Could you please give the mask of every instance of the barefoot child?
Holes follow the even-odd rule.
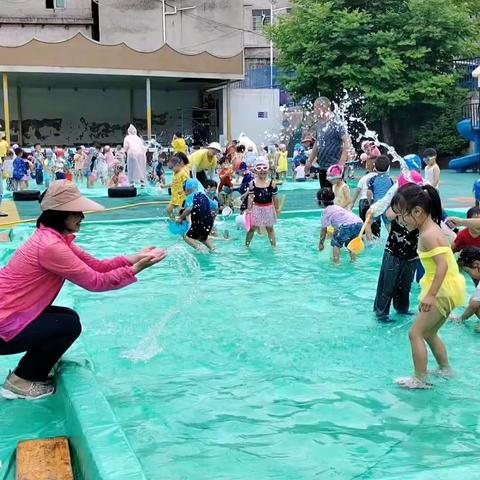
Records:
[[[440,226],[442,211],[441,201],[436,189],[430,185],[419,186],[411,182],[398,189],[392,200],[391,207],[397,217],[397,221],[409,231],[419,230],[418,251],[425,273],[420,282],[421,289],[419,311],[414,323],[409,332],[414,366],[414,373],[412,377],[400,378],[395,381],[403,388],[416,389],[430,388],[431,384],[427,382],[427,355],[426,342],[434,355],[439,367],[439,374],[451,375],[446,349],[437,333],[455,307],[464,304],[466,292],[465,281],[459,270],[447,239]]]
[[[475,314],[480,319],[480,289],[479,285],[480,279],[480,248],[476,247],[469,247],[464,248],[461,252],[458,259],[458,264],[461,269],[470,276],[477,288],[472,296],[466,309],[460,316],[451,315],[450,319],[456,322],[463,323]],[[475,332],[480,333],[480,322],[477,322],[475,328]]]
[[[317,192],[317,198],[319,206],[325,209],[323,213],[322,218],[319,246],[320,251],[324,251],[324,244],[328,227],[332,227],[335,229],[331,243],[333,254],[333,262],[338,265],[340,261],[340,250],[343,246],[347,246],[349,242],[358,236],[362,228],[363,223],[360,218],[349,210],[334,204],[334,194],[332,190],[328,188],[323,188]],[[349,252],[352,262],[357,258],[353,252]]]
[[[189,172],[184,168],[185,166],[179,154],[171,158],[171,167],[174,172],[171,185],[171,197],[170,202],[167,207],[167,212],[170,218],[175,219],[174,209],[181,207],[186,197],[184,189],[184,184],[189,178]]]
[[[176,222],[180,224],[190,215],[190,227],[184,237],[185,242],[197,250],[201,248],[200,244],[204,245],[212,252],[215,248],[209,237],[214,222],[214,218],[212,214],[212,203],[205,193],[198,191],[199,183],[196,179],[188,179],[185,183],[185,188],[186,198],[183,204],[183,209]]]
[[[431,148],[427,148],[423,154],[423,159],[426,164],[425,171],[425,180],[431,185],[438,190],[440,183],[440,168],[436,161],[437,157],[437,153],[435,149]]]
[[[348,208],[351,202],[350,194],[350,190],[348,186],[343,179],[344,167],[339,164],[335,164],[330,166],[327,170],[327,179],[332,185],[332,189],[335,197],[334,204],[342,207],[343,208]]]
[[[268,179],[269,163],[265,158],[260,157],[255,160],[253,169],[255,176],[254,180],[250,183],[248,197],[248,211],[251,216],[251,227],[246,236],[245,244],[248,248],[254,236],[255,231],[263,227],[266,229],[272,247],[276,248],[276,240],[274,226],[279,210],[279,206],[277,193],[278,189],[273,179]]]

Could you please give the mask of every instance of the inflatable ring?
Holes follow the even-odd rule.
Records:
[[[38,201],[40,196],[40,191],[36,190],[24,190],[22,191],[14,191],[13,194],[13,200],[16,201]]]
[[[116,198],[125,197],[136,197],[137,195],[137,189],[133,186],[131,187],[117,187],[109,188],[108,191],[108,197]]]

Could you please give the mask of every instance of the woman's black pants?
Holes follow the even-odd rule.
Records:
[[[8,342],[0,339],[0,355],[8,355],[26,352],[15,370],[15,374],[23,379],[34,381],[45,381],[53,367],[81,333],[81,324],[78,314],[69,308],[56,306],[49,306],[35,319],[13,338]]]

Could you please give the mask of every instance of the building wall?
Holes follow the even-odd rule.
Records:
[[[183,53],[195,53],[206,51],[219,56],[231,56],[239,53],[243,48],[243,34],[241,27],[243,23],[243,6],[240,0],[206,0],[199,2],[192,0],[177,0],[169,2],[179,8],[183,8],[195,5],[194,9],[166,16],[166,42],[175,49]],[[158,0],[103,0],[99,5],[100,31],[100,42],[110,44],[124,41],[133,48],[143,51],[151,51],[159,48],[163,45],[162,8],[162,2]]]
[[[242,132],[252,139],[258,146],[263,143],[276,142],[279,140],[282,127],[282,114],[280,109],[279,94],[279,89],[231,89],[231,110],[232,132],[233,138],[238,138]]]
[[[60,41],[71,37],[80,32],[89,37],[91,36],[91,26],[81,23],[92,22],[91,0],[66,0],[66,8],[54,10],[46,8],[46,0],[12,0],[0,2],[0,45],[15,46],[25,44],[33,38],[45,41]]]
[[[266,50],[270,44],[269,42],[260,30],[250,33],[246,32],[244,40],[247,58],[262,58],[262,56],[267,56],[270,54]],[[244,29],[247,31],[253,30],[253,10],[268,10],[268,15],[270,15],[271,2],[268,0],[251,0],[249,1],[245,1],[244,10]],[[290,3],[286,0],[278,0],[274,2],[274,10],[290,7]],[[281,10],[274,13],[274,21],[277,16],[286,14],[286,10]],[[270,19],[267,17],[266,25],[270,24]]]
[[[132,118],[140,134],[146,134],[146,119],[145,92],[141,90],[133,90],[133,111],[130,113],[130,89],[102,89],[42,88],[21,88],[21,99],[22,121],[24,147],[39,141],[44,145],[66,145],[99,143],[104,144],[116,144],[122,142]],[[195,90],[169,91],[160,91],[152,90],[152,132],[161,140],[169,142],[175,130],[181,129],[180,115],[183,108],[183,130],[187,135],[192,130],[190,108],[201,105],[201,93]],[[18,129],[18,115],[17,88],[10,88],[10,104],[12,141],[17,141]],[[3,108],[0,107],[0,118],[3,118]]]

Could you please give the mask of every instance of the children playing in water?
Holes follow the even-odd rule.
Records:
[[[465,247],[461,252],[458,259],[458,264],[461,270],[468,274],[476,286],[475,292],[470,299],[467,307],[460,316],[450,315],[450,319],[456,322],[463,323],[474,315],[480,318],[480,248],[476,247]],[[480,322],[477,322],[475,328],[475,332],[480,333]]]
[[[423,156],[424,162],[426,163],[424,176],[426,181],[435,188],[439,189],[440,181],[440,168],[436,162],[437,156],[437,151],[433,148],[428,148],[424,151]]]
[[[251,219],[250,228],[246,235],[245,245],[248,249],[256,231],[262,227],[266,229],[272,248],[276,248],[276,239],[274,227],[279,210],[279,204],[277,194],[278,190],[274,180],[268,178],[269,168],[269,163],[265,158],[260,157],[255,160],[253,169],[255,177],[251,182],[249,186],[247,211]]]
[[[201,250],[201,245],[205,245],[210,251],[214,251],[215,247],[209,237],[209,235],[213,227],[214,217],[212,214],[212,201],[202,192],[198,192],[199,183],[195,178],[186,180],[184,188],[186,197],[183,203],[182,210],[176,222],[181,224],[190,216],[190,226],[184,237],[185,242],[197,250]]]
[[[181,207],[186,197],[184,189],[184,184],[189,178],[189,174],[186,169],[181,157],[183,154],[179,153],[171,159],[170,163],[173,171],[173,176],[171,184],[171,198],[167,208],[167,212],[170,218],[175,218],[175,209]]]
[[[128,180],[124,172],[124,167],[121,165],[117,164],[114,168],[114,172],[111,178],[109,179],[108,184],[108,188],[123,187],[128,186]]]
[[[334,204],[342,207],[343,208],[348,208],[351,202],[350,195],[350,191],[348,186],[343,179],[344,169],[342,165],[338,164],[334,164],[327,169],[327,179],[332,185],[332,189],[335,197]]]
[[[288,155],[287,146],[284,144],[280,144],[279,147],[278,161],[278,165],[276,169],[276,171],[279,180],[285,180],[288,170]]]
[[[417,252],[419,229],[409,231],[397,221],[395,213],[390,207],[385,214],[391,222],[391,226],[384,253],[377,285],[376,295],[373,308],[378,321],[385,322],[393,321],[389,317],[391,302],[398,314],[408,314],[410,303],[410,291],[415,275],[418,256]],[[406,185],[409,181],[402,172],[398,180],[399,186]],[[422,185],[422,179],[419,175],[413,182]]]
[[[396,379],[396,383],[404,388],[415,389],[431,388],[431,384],[427,380],[427,353],[425,342],[428,344],[439,366],[438,374],[450,377],[451,371],[445,346],[438,335],[439,330],[455,307],[465,303],[465,281],[459,270],[452,251],[440,226],[442,207],[437,190],[430,185],[419,186],[413,183],[409,183],[399,188],[392,200],[391,207],[397,218],[397,221],[409,231],[419,230],[418,255],[426,272],[420,282],[421,289],[419,311],[414,323],[409,332],[414,366],[414,376]]]
[[[319,250],[323,251],[328,228],[333,226],[334,232],[331,242],[333,257],[333,261],[336,265],[340,263],[340,251],[342,247],[348,246],[349,242],[359,235],[363,224],[362,219],[350,211],[338,205],[334,204],[335,197],[333,191],[329,188],[324,187],[317,192],[317,199],[319,206],[325,209],[322,215],[320,236],[319,245]],[[352,262],[356,260],[356,256],[353,252],[349,251]]]
[[[367,199],[370,204],[375,203],[385,197],[387,193],[394,183],[389,175],[390,160],[386,155],[381,155],[375,159],[374,168],[376,175],[370,178],[367,184]],[[378,230],[380,230],[380,221],[382,221],[389,232],[389,221],[386,215],[383,214],[374,220],[378,226]],[[372,240],[372,233],[371,226],[367,226],[366,235],[368,240]]]
[[[447,217],[447,223],[457,227],[466,227],[457,233],[456,237],[452,244],[452,250],[455,252],[459,252],[468,247],[480,247],[480,207],[472,207],[467,212],[467,217],[466,219],[458,217]]]

